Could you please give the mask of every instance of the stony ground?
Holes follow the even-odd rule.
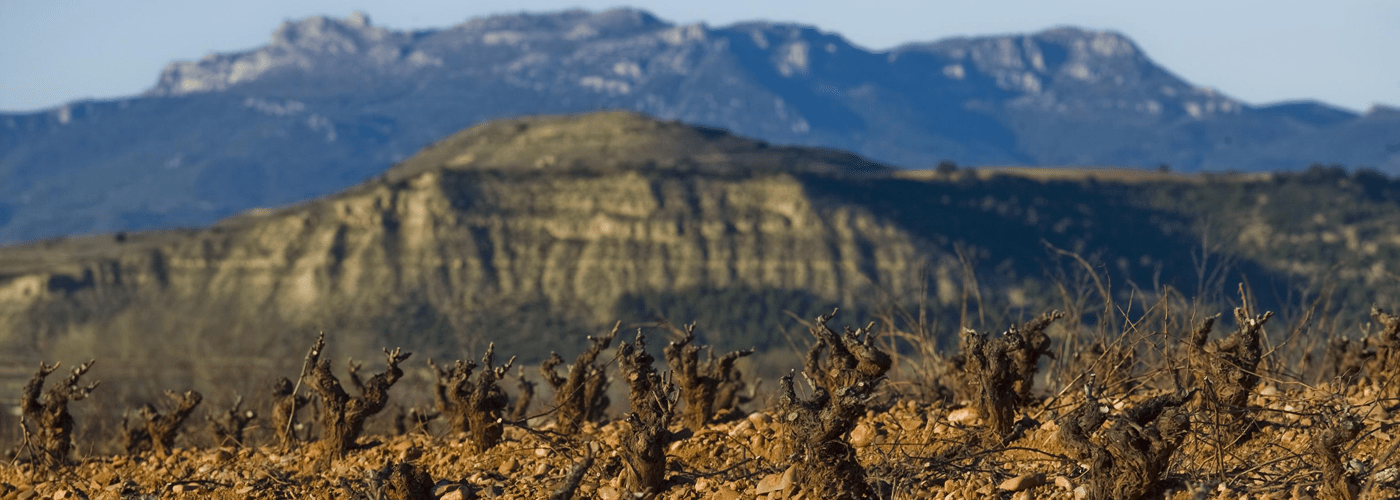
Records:
[[[309,445],[287,453],[268,446],[249,448],[180,449],[164,459],[149,455],[84,457],[66,470],[55,473],[23,463],[0,464],[0,498],[45,498],[142,499],[150,498],[283,499],[375,498],[368,476],[388,463],[409,462],[421,468],[436,482],[438,498],[548,498],[583,455],[591,451],[597,455],[573,498],[621,498],[619,479],[623,465],[616,452],[622,421],[588,427],[576,436],[556,435],[548,423],[537,429],[508,428],[504,443],[485,454],[468,453],[462,436],[436,436],[428,432],[362,438],[362,448],[339,460],[328,460]],[[899,499],[991,498],[1015,499],[1073,499],[1085,480],[1085,466],[1065,457],[1052,415],[1069,410],[1064,402],[1049,397],[1025,414],[1025,435],[999,448],[979,444],[983,429],[974,411],[957,404],[901,402],[872,408],[848,438],[881,497]],[[1310,445],[1325,408],[1341,408],[1361,417],[1365,428],[1342,454],[1363,498],[1400,498],[1396,430],[1392,413],[1400,408],[1379,403],[1373,389],[1354,389],[1344,398],[1334,396],[1326,387],[1290,390],[1265,384],[1252,399],[1259,428],[1247,440],[1216,452],[1207,422],[1199,422],[1170,466],[1165,498],[1252,498],[1303,499],[1319,496],[1320,472]],[[670,480],[660,499],[698,499],[805,498],[791,477],[774,416],[759,410],[695,432],[682,431],[668,453]],[[1140,393],[1123,404],[1144,398]]]

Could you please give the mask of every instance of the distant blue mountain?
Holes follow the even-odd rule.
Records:
[[[129,99],[79,102],[41,113],[0,115],[0,243],[73,234],[203,224],[250,207],[285,204],[333,192],[373,176],[442,136],[485,120],[513,115],[626,109],[731,131],[771,142],[837,148],[913,169],[948,160],[964,165],[1170,166],[1177,171],[1300,169],[1317,162],[1400,172],[1400,112],[1379,107],[1363,116],[1313,102],[1254,107],[1184,81],[1154,63],[1122,34],[1063,28],[1027,35],[951,39],[872,52],[806,25],[746,23],[720,28],[666,23],[641,10],[495,15],[439,30],[401,32],[374,26],[361,14],[343,20],[317,17],[281,25],[268,44],[254,50],[171,64],[148,93]]]

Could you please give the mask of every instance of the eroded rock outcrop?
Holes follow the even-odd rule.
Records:
[[[919,276],[910,271],[923,257],[909,234],[858,205],[824,206],[808,195],[802,176],[860,174],[885,168],[844,153],[773,147],[714,131],[661,122],[624,112],[593,115],[515,120],[486,125],[449,138],[374,181],[334,196],[290,208],[251,211],[206,230],[123,235],[41,243],[5,249],[0,270],[0,326],[7,346],[123,357],[183,357],[210,350],[219,359],[262,358],[297,352],[281,339],[308,329],[338,329],[355,353],[385,337],[400,336],[417,349],[458,348],[492,335],[505,351],[531,357],[522,347],[549,337],[542,331],[492,331],[489,317],[543,313],[570,318],[587,328],[615,320],[617,301],[626,295],[700,288],[793,289],[843,303],[881,287],[904,290]],[[151,335],[176,336],[191,343],[164,351],[132,347]]]

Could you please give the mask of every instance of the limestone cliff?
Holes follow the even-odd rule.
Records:
[[[621,320],[635,325],[663,317],[674,322],[701,320],[704,342],[728,348],[790,346],[779,329],[799,326],[788,313],[808,317],[841,305],[855,322],[874,319],[860,310],[921,302],[934,309],[938,335],[951,334],[968,310],[981,327],[999,328],[1021,315],[1093,298],[1083,266],[1060,251],[1078,252],[1123,301],[1176,291],[1211,302],[1247,281],[1263,308],[1287,307],[1297,294],[1333,293],[1335,303],[1359,308],[1400,299],[1392,268],[1400,250],[1400,183],[1377,173],[1319,169],[1300,175],[1192,176],[1124,171],[902,173],[844,152],[768,145],[714,130],[613,112],[494,121],[441,140],[361,186],[301,205],[250,211],[208,228],[51,240],[0,250],[0,380],[22,380],[37,359],[103,359],[98,378],[139,380],[153,391],[174,386],[227,387],[251,394],[264,377],[296,373],[307,344],[318,329],[334,334],[334,356],[369,356],[384,345],[401,345],[427,356],[462,356],[497,341],[499,352],[537,359],[552,350],[577,350],[581,336]]]
[[[521,327],[509,315],[564,317],[573,331],[615,321],[622,297],[689,290],[800,290],[831,303],[854,303],[879,291],[913,287],[915,265],[927,257],[902,229],[856,205],[821,206],[806,193],[802,175],[850,176],[887,169],[845,153],[769,146],[716,131],[655,121],[626,112],[575,117],[547,117],[491,123],[448,138],[368,184],[292,208],[254,210],[204,230],[148,233],[51,241],[0,250],[0,328],[8,352],[26,357],[63,355],[126,359],[296,357],[307,333],[332,328],[356,346],[375,348],[380,341],[416,339],[419,348],[462,349],[495,340],[531,356],[571,347],[535,343],[559,338],[557,331],[494,331],[493,326]]]

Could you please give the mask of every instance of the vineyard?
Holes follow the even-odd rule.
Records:
[[[1134,313],[1122,306],[1047,312],[995,333],[962,329],[955,349],[940,350],[923,314],[894,312],[858,328],[841,326],[835,311],[810,321],[805,358],[768,390],[744,375],[753,350],[718,353],[698,344],[695,326],[613,330],[587,339],[587,348],[571,362],[553,354],[529,378],[513,358],[501,360],[492,347],[449,363],[415,359],[404,349],[385,350],[381,371],[371,374],[354,361],[338,376],[324,351],[335,332],[311,340],[300,374],[262,374],[277,379],[258,404],[213,407],[197,391],[167,392],[168,400],[131,410],[109,436],[80,432],[72,407],[99,403],[105,386],[87,377],[92,361],[65,372],[43,363],[21,394],[19,441],[0,469],[0,498],[270,498],[449,499],[489,498],[828,499],[1062,498],[1085,499],[1191,498],[1354,499],[1400,497],[1400,440],[1394,436],[1400,389],[1400,318],[1376,307],[1368,320],[1341,331],[1308,310],[1286,323],[1242,298],[1229,316],[1162,299]],[[435,376],[430,406],[386,411],[407,365],[425,362]]]

